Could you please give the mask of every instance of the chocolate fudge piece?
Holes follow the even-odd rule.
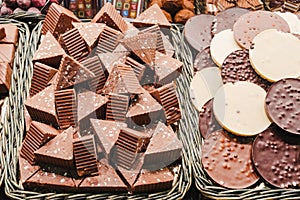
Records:
[[[37,163],[41,163],[48,164],[67,169],[72,169],[74,168],[73,155],[73,136],[76,132],[76,128],[70,127],[55,137],[40,148],[34,152],[36,159]]]
[[[1,94],[7,95],[9,92],[11,86],[12,70],[10,64],[6,62],[0,62],[0,72],[1,70],[0,77],[0,95],[3,95]]]
[[[47,65],[37,62],[35,62],[33,68],[33,73],[31,81],[30,94],[31,97],[47,87],[49,82],[57,72],[58,70]]]
[[[22,184],[25,184],[27,180],[37,172],[40,168],[40,166],[36,165],[31,165],[30,162],[29,162],[24,158],[20,156],[19,157],[19,164],[20,176],[20,180]]]
[[[6,62],[10,64],[12,66],[13,61],[15,53],[15,46],[12,44],[0,44],[0,62]]]
[[[124,33],[127,31],[128,27],[127,23],[125,21],[115,8],[111,3],[107,2],[96,15],[92,20],[91,22],[98,23],[104,23],[108,26],[121,32]]]
[[[156,50],[160,52],[165,54],[166,53],[163,41],[162,34],[158,25],[154,25],[152,26],[142,30],[143,31],[139,32],[139,34],[148,33],[153,33],[157,34],[157,39]]]
[[[133,70],[138,80],[141,81],[142,78],[146,69],[146,66],[141,64],[133,59],[129,57],[127,57],[125,63],[126,65],[130,66]]]
[[[52,126],[35,121],[32,121],[29,129],[27,132],[20,151],[20,155],[24,158],[31,164],[35,164],[35,157],[34,152],[51,139],[58,135],[61,132],[52,127]]]
[[[100,59],[105,71],[105,74],[110,74],[114,66],[120,64],[124,64],[127,56],[128,54],[125,52],[117,52],[119,53],[113,52],[108,52],[106,53],[102,53],[98,54],[98,56]]]
[[[41,32],[44,36],[49,30],[51,34],[52,33],[55,38],[57,38],[62,34],[73,28],[72,22],[80,22],[80,21],[74,14],[74,13],[67,9],[57,4],[51,4],[45,19],[42,27]]]
[[[7,43],[14,44],[16,46],[18,43],[19,34],[18,27],[16,25],[12,24],[0,24],[0,28],[4,28],[5,30],[6,36],[4,38],[0,39],[0,43]]]
[[[0,41],[6,37],[5,28],[4,27],[0,27]]]
[[[129,96],[120,94],[110,93],[108,98],[109,98],[107,105],[106,115],[106,119],[115,121],[124,122],[126,121],[126,114],[128,110],[129,106]]]

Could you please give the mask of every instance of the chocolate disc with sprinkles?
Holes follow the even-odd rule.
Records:
[[[284,130],[294,134],[300,135],[300,122],[299,124],[300,118],[300,79],[292,78],[283,79],[273,84],[270,88],[267,94],[265,102],[266,102],[266,110],[268,115],[271,120]]]
[[[282,136],[286,134],[282,130],[275,126],[271,127],[262,133],[257,136],[253,144],[252,153],[252,157],[254,165],[257,171],[262,177],[266,181],[270,184],[276,187],[283,188],[300,188],[300,145],[290,143],[282,139]],[[299,141],[299,138],[295,138],[294,140]]]
[[[246,188],[256,183],[260,179],[255,172],[251,159],[251,151],[252,143],[247,143],[245,144],[240,142],[235,138],[229,138],[222,129],[211,134],[206,138],[202,147],[202,162],[204,169],[209,176],[217,183],[222,186],[233,189],[239,189]]]
[[[194,62],[194,71],[196,72],[202,70],[204,68],[213,67],[217,67],[217,66],[212,59],[210,53],[210,49],[211,48],[207,47],[197,54],[195,59]]]

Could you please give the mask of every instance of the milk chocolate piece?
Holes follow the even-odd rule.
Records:
[[[255,168],[265,181],[274,186],[280,188],[300,188],[299,173],[299,168],[300,166],[299,159],[300,145],[298,136],[292,139],[296,144],[288,140],[283,136],[287,134],[275,126],[273,126],[257,136],[253,144],[252,153],[252,157],[254,164]]]
[[[260,0],[247,0],[247,1],[251,6],[252,10],[256,11],[257,10],[263,10],[264,9],[263,4],[264,3]]]
[[[26,182],[26,181],[37,172],[40,168],[40,166],[36,165],[31,165],[26,159],[21,157],[20,155],[19,157],[19,164],[20,176],[20,180],[22,184],[22,185],[27,183]]]
[[[119,43],[119,40],[123,38],[125,36],[121,32],[107,26],[106,25],[104,29],[101,33],[99,37],[99,40],[96,49],[96,54],[113,52]]]
[[[92,20],[91,22],[96,23],[104,23],[108,26],[112,28],[122,32],[123,33],[125,33],[128,28],[128,26],[124,19],[122,17],[111,3],[108,2],[104,4],[104,5],[101,9]]]
[[[73,28],[72,23],[73,22],[80,22],[80,21],[74,14],[74,13],[67,9],[57,4],[51,4],[51,5],[48,11],[42,27],[41,32],[44,36],[49,30],[51,34],[52,33],[55,38],[57,38],[62,34]]]
[[[35,164],[35,157],[34,152],[51,139],[58,135],[60,132],[51,126],[50,126],[36,121],[32,121],[29,129],[27,132],[20,151],[20,155],[24,158],[31,164]]]
[[[60,129],[66,129],[77,124],[77,112],[78,112],[76,104],[76,94],[74,89],[65,89],[63,90],[55,91],[54,96],[55,94],[55,103],[57,114]]]
[[[51,67],[38,62],[35,62],[33,68],[33,73],[31,81],[30,94],[30,96],[33,96],[47,87],[49,82],[57,72],[58,70]]]
[[[0,27],[0,41],[6,37],[5,28],[4,27]]]
[[[71,57],[67,55],[64,55],[61,61],[61,63],[58,71],[58,75],[55,82],[55,86],[56,90],[59,90],[64,89],[89,80],[94,78],[95,76],[93,73]]]
[[[74,168],[73,157],[73,134],[75,134],[76,130],[72,127],[71,127],[59,134],[40,148],[34,152],[36,159],[37,163],[43,163],[52,165],[60,167],[67,169],[72,169]]]
[[[29,130],[32,120],[30,115],[26,107],[24,105],[24,110],[25,124],[25,128],[26,132]]]
[[[51,85],[46,88],[40,92],[30,98],[26,100],[25,105],[32,119],[33,120],[49,124],[55,127],[58,127],[58,122],[55,105],[54,90],[54,85]]]
[[[102,53],[98,54],[98,58],[99,57],[103,67],[104,67],[105,73],[108,76],[111,72],[113,67],[119,64],[124,64],[127,56],[128,54],[125,52],[109,52],[105,53]]]
[[[252,143],[243,143],[238,141],[237,138],[232,138],[226,135],[224,131],[220,130],[207,136],[202,147],[202,163],[205,171],[215,182],[224,187],[229,188],[235,189],[246,188],[256,183],[259,178],[254,171],[254,167],[252,166],[251,155],[251,151]]]
[[[141,64],[133,59],[129,57],[126,57],[126,59],[125,64],[131,67],[133,70],[138,80],[141,81],[142,78],[144,74],[144,72],[146,68],[146,66]]]
[[[139,83],[139,82],[132,68],[129,66],[123,64],[119,64],[116,66],[114,66],[105,84],[102,91],[105,94],[113,93],[130,94],[139,94],[143,92],[143,89]]]
[[[95,141],[96,139],[96,143],[99,143],[104,154],[107,159],[111,156],[110,155],[111,151],[118,138],[121,129],[127,127],[127,124],[125,123],[114,121],[106,120],[90,119],[93,129],[93,131],[96,136]]]
[[[201,70],[205,68],[212,67],[217,67],[217,66],[214,62],[211,57],[210,50],[209,46],[197,54],[194,61],[194,71],[196,72]]]
[[[153,170],[157,170],[161,168],[163,168],[169,165],[177,160],[181,157],[182,148],[182,144],[181,142],[173,131],[171,127],[167,127],[164,123],[159,122],[156,128],[152,137],[145,153],[144,165],[143,168],[147,168]]]
[[[143,33],[145,34],[140,34],[135,36],[126,38],[120,41],[128,50],[130,50],[144,62],[147,64],[153,64],[155,59],[155,53],[157,46],[157,37],[158,37],[156,33]]]
[[[106,119],[115,121],[124,122],[126,121],[126,114],[128,110],[129,104],[129,97],[126,95],[117,94],[113,93],[110,93],[108,98],[106,114]]]
[[[114,169],[109,165],[107,160],[103,159],[99,162],[98,166],[99,170],[99,175],[97,176],[90,177],[86,177],[79,186],[79,188],[89,192],[97,192],[101,191],[106,192],[125,192],[127,191],[127,187],[123,182]]]
[[[294,0],[287,0],[286,2],[285,0],[283,7],[285,11],[288,11],[293,13],[297,12],[300,8],[300,1]]]
[[[278,81],[271,85],[268,92],[266,97],[265,104],[266,111],[271,120],[281,128],[284,130],[294,134],[300,135],[300,127],[299,123],[300,117],[300,110],[299,112],[300,104],[300,80],[295,78],[289,78],[283,79]]]
[[[177,78],[180,74],[183,66],[183,63],[178,60],[161,53],[160,52],[156,52],[155,59],[155,65],[154,67],[155,73],[157,77],[157,83],[162,85],[167,84],[171,82]]]
[[[15,53],[15,46],[12,44],[0,44],[0,62],[6,62],[12,65]]]
[[[4,28],[5,30],[6,36],[4,38],[0,39],[0,43],[7,43],[14,44],[16,46],[18,43],[18,38],[19,36],[18,31],[18,27],[16,25],[12,24],[0,24],[0,28]]]
[[[174,53],[175,53],[175,49],[170,40],[169,41],[169,37],[164,35],[163,33],[162,35],[163,40],[165,51],[166,51],[166,55],[171,56],[169,57],[173,57]]]
[[[251,5],[246,1],[245,0],[243,1],[237,1],[236,4],[238,7],[243,8],[249,10],[251,9]]]
[[[174,176],[171,170],[167,168],[163,168],[156,171],[151,171],[143,169],[139,177],[135,183],[134,184],[133,188],[133,192],[142,193],[154,192],[167,190],[171,188],[172,188],[172,184],[174,179]]]
[[[217,7],[219,11],[223,11],[227,9],[231,8],[235,6],[235,4],[230,2],[226,0],[218,0],[217,3]]]
[[[80,62],[84,60],[88,55],[90,52],[89,46],[88,45],[79,32],[80,31],[76,28],[74,28],[60,35],[58,41],[67,54],[72,57],[76,60]]]
[[[65,53],[61,46],[50,32],[47,32],[41,43],[38,48],[38,49],[35,53],[32,60],[34,62],[40,62],[44,64],[48,65],[57,69],[59,67],[61,60],[62,57]]]
[[[81,176],[87,175],[90,176],[94,176],[98,175],[98,170],[96,150],[94,138],[94,135],[87,135],[82,137],[74,139],[73,142],[74,158],[78,175]]]
[[[157,4],[154,4],[148,8],[144,11],[138,16],[133,20],[133,24],[137,27],[146,26],[156,25],[156,24],[162,27],[166,27],[167,28],[171,27],[171,25],[166,17],[162,11]]]
[[[160,29],[158,25],[154,25],[150,27],[142,30],[143,31],[139,32],[139,34],[148,33],[153,33],[157,34],[157,39],[156,50],[160,52],[165,54],[166,52],[165,50],[163,41],[162,36],[162,31],[161,33]]]
[[[8,94],[11,86],[12,72],[12,70],[10,64],[6,62],[0,62],[0,94],[4,94],[4,95]]]
[[[167,125],[168,125],[172,124],[181,119],[181,114],[180,107],[174,83],[169,83],[154,90],[149,93],[162,105],[166,117],[166,121]]]

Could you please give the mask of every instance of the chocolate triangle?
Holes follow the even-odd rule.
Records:
[[[106,25],[102,23],[93,23],[89,22],[85,23],[73,22],[72,25],[76,28],[77,28],[79,32],[89,47],[91,49],[95,47],[97,43],[99,37],[101,33],[104,29]]]
[[[51,85],[46,88],[40,92],[30,98],[26,100],[25,105],[32,119],[33,120],[49,124],[55,127],[58,127],[58,120],[56,112],[55,104],[54,89],[55,89],[54,85]]]
[[[22,184],[25,184],[27,180],[37,172],[40,168],[40,166],[36,165],[32,165],[25,159],[20,156],[19,157],[19,164],[20,176],[20,180]]]
[[[138,27],[144,26],[148,26],[158,24],[159,26],[168,27],[168,28],[172,26],[171,25],[160,8],[157,4],[153,4],[152,6],[148,8],[133,20],[133,24]]]
[[[59,90],[67,88],[94,78],[95,76],[91,71],[86,68],[81,64],[77,61],[71,57],[67,55],[64,55],[61,61],[61,63],[59,69],[58,74],[55,85],[56,86],[56,90]]]
[[[157,37],[158,37],[156,33],[146,33],[142,34],[139,34],[135,36],[126,38],[120,41],[128,50],[130,50],[144,62],[151,65],[154,64],[155,58],[155,54],[157,42]]]
[[[106,158],[108,158],[112,148],[116,142],[118,138],[120,131],[121,128],[126,128],[127,126],[127,124],[125,123],[113,121],[106,120],[90,119],[93,129],[93,130],[96,135],[96,142],[97,140],[100,144],[101,148],[106,156]]]
[[[47,32],[45,36],[34,55],[32,61],[35,62],[40,62],[44,64],[48,65],[52,67],[57,68],[59,67],[62,56],[66,53],[64,51],[58,42],[53,35],[49,32]]]
[[[108,97],[109,99],[107,104],[106,115],[106,119],[115,121],[124,122],[126,121],[126,114],[128,110],[129,104],[130,99],[128,95],[117,94],[113,93],[109,93]]]
[[[95,50],[95,54],[113,52],[119,43],[119,40],[123,38],[124,36],[124,34],[119,31],[114,29],[107,26],[105,26],[104,30],[101,32],[97,46]]]
[[[156,50],[162,53],[166,54],[166,50],[165,49],[163,40],[162,36],[163,34],[160,30],[159,26],[157,25],[153,25],[155,26],[152,26],[142,30],[139,34],[149,33],[153,33],[157,34],[157,41]]]
[[[105,67],[105,69],[108,73],[109,74],[114,66],[120,64],[124,64],[128,53],[119,52],[117,53],[113,53],[107,52],[109,53],[102,53],[98,54],[99,57],[103,66]]]
[[[70,169],[74,168],[73,157],[73,134],[77,131],[72,127],[70,127],[45,144],[45,145],[35,151],[36,161],[39,163],[43,163],[52,165],[64,168]]]

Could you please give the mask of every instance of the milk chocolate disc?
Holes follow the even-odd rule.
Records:
[[[210,54],[210,48],[208,47],[206,48],[197,54],[195,59],[194,62],[194,71],[199,71],[203,69],[203,68],[212,67],[216,67],[216,65],[213,61]]]
[[[262,133],[258,135],[253,144],[252,153],[252,157],[254,165],[257,171],[262,177],[266,181],[272,185],[276,187],[285,188],[300,188],[300,163],[299,159],[300,151],[300,146],[291,143],[285,140],[283,140],[281,135],[285,133],[277,127],[271,127]],[[299,141],[299,137],[295,139]]]
[[[288,78],[290,79],[283,79],[273,84],[270,88],[267,94],[266,99],[266,110],[271,120],[275,123],[281,128],[291,133],[300,135],[300,122],[299,124],[300,118],[300,79]]]
[[[186,22],[184,32],[185,38],[190,45],[195,49],[198,51],[202,51],[205,48],[209,46],[212,38],[211,30],[213,22],[215,18],[213,15],[212,15],[200,14],[202,15],[197,15],[191,18]]]
[[[203,138],[206,138],[209,134],[221,129],[223,129],[222,128],[217,121],[214,116],[213,111],[213,101],[212,99],[205,103],[205,104],[200,111],[199,116],[199,129],[201,134]]]
[[[223,130],[220,130],[210,134],[204,141],[202,148],[202,163],[207,174],[217,183],[222,186],[233,189],[240,189],[248,187],[252,185],[257,182],[260,178],[256,175],[251,159],[251,143],[247,144],[241,143],[235,139],[228,137]]]
[[[283,32],[288,32],[290,31],[289,26],[285,20],[281,17],[271,12],[265,11],[256,11],[254,12],[250,12],[245,14],[240,17],[234,25],[233,28],[234,35],[235,39],[240,46],[244,48],[249,49],[252,43],[253,38],[259,33],[265,30],[270,29],[276,29]]]
[[[270,84],[269,82],[261,78],[255,71],[252,67],[249,58],[249,54],[248,50],[238,50],[234,52],[233,52],[227,57],[223,63],[221,70],[222,79],[224,84],[231,82],[232,83],[239,81],[248,81],[256,84],[260,86],[265,89],[267,89]]]

